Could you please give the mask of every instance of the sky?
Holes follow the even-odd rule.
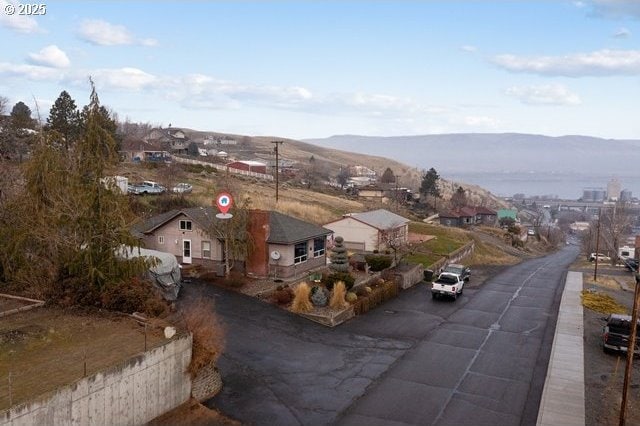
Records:
[[[22,100],[43,118],[62,90],[68,91],[79,106],[89,103],[89,75],[95,82],[101,102],[116,112],[121,120],[228,133],[277,136],[301,139],[343,134],[385,136],[473,132],[518,132],[557,136],[574,134],[636,140],[640,134],[640,0],[526,1],[191,1],[45,1],[35,10],[13,0],[0,0],[0,94],[13,104]]]

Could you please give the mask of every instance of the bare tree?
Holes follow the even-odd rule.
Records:
[[[4,96],[0,96],[0,116],[6,115],[6,114],[8,110],[9,103],[9,99],[8,98]]]
[[[601,243],[604,242],[604,246],[610,251],[610,255],[613,265],[618,261],[618,255],[619,249],[624,238],[631,233],[633,221],[633,217],[627,202],[618,202],[611,208],[601,210],[600,215],[600,231]]]
[[[205,231],[213,238],[217,238],[223,245],[224,254],[225,276],[229,277],[236,261],[240,260],[244,260],[253,248],[253,241],[251,237],[247,232],[247,227],[249,219],[251,200],[247,198],[242,200],[240,205],[234,205],[230,212],[233,216],[231,219],[220,219],[216,217],[211,217],[209,225]]]

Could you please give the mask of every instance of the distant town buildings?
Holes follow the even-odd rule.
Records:
[[[614,177],[607,184],[606,189],[599,187],[584,188],[581,201],[588,202],[622,201],[632,201],[633,195],[631,191],[627,189],[622,189],[622,185],[618,178]]]
[[[614,201],[618,201],[620,199],[621,189],[621,185],[620,181],[616,178],[615,177],[611,179],[607,185],[607,196],[608,200]]]
[[[605,201],[606,197],[606,190],[603,188],[586,188],[583,190],[582,201],[589,202],[601,202]]]

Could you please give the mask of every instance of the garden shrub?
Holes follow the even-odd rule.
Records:
[[[313,308],[310,299],[310,288],[307,283],[303,282],[296,287],[294,291],[294,299],[291,307],[291,311],[295,313],[303,313],[310,312]]]
[[[371,270],[375,272],[384,270],[390,267],[392,263],[391,257],[383,255],[367,255],[365,258],[367,263],[369,264]]]
[[[324,288],[317,286],[313,286],[311,290],[311,301],[314,306],[322,307],[326,306],[328,302],[328,298],[325,292]]]
[[[341,309],[345,308],[349,306],[345,298],[346,296],[346,287],[342,281],[338,281],[334,286],[330,302],[330,307],[334,309]]]
[[[278,286],[278,289],[275,291],[274,296],[275,302],[280,305],[288,305],[291,301],[293,298],[293,291],[289,288],[288,287],[284,288],[282,286]]]
[[[350,303],[353,303],[357,301],[358,297],[355,293],[351,292],[348,292],[345,297],[345,300]]]
[[[225,345],[225,331],[218,317],[215,313],[214,301],[210,298],[200,298],[188,309],[184,310],[183,316],[187,330],[191,332],[193,336],[192,351],[191,361],[188,370],[192,377],[195,377],[198,371],[216,361],[222,353]]]
[[[323,275],[321,283],[322,282],[328,290],[332,290],[335,283],[341,281],[344,283],[347,290],[351,289],[355,283],[355,278],[348,273],[342,272],[335,272],[328,275]]]

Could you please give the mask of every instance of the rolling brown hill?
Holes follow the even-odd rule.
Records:
[[[179,128],[190,138],[197,141],[203,139],[207,136],[232,138],[242,142],[242,149],[239,155],[246,159],[252,159],[259,155],[263,158],[268,157],[275,158],[273,151],[274,146],[273,141],[282,141],[279,151],[280,158],[297,162],[303,165],[309,165],[311,157],[324,168],[329,176],[335,177],[341,168],[350,165],[362,165],[376,171],[380,177],[388,166],[397,177],[400,186],[407,187],[417,192],[419,188],[423,171],[394,160],[380,156],[368,155],[319,146],[297,140],[268,136],[250,136],[224,133],[200,131],[184,128]],[[507,207],[506,203],[486,190],[478,186],[464,183],[463,187],[467,192],[471,204],[484,205],[494,208]],[[460,183],[441,179],[441,190],[444,200],[449,199]]]

